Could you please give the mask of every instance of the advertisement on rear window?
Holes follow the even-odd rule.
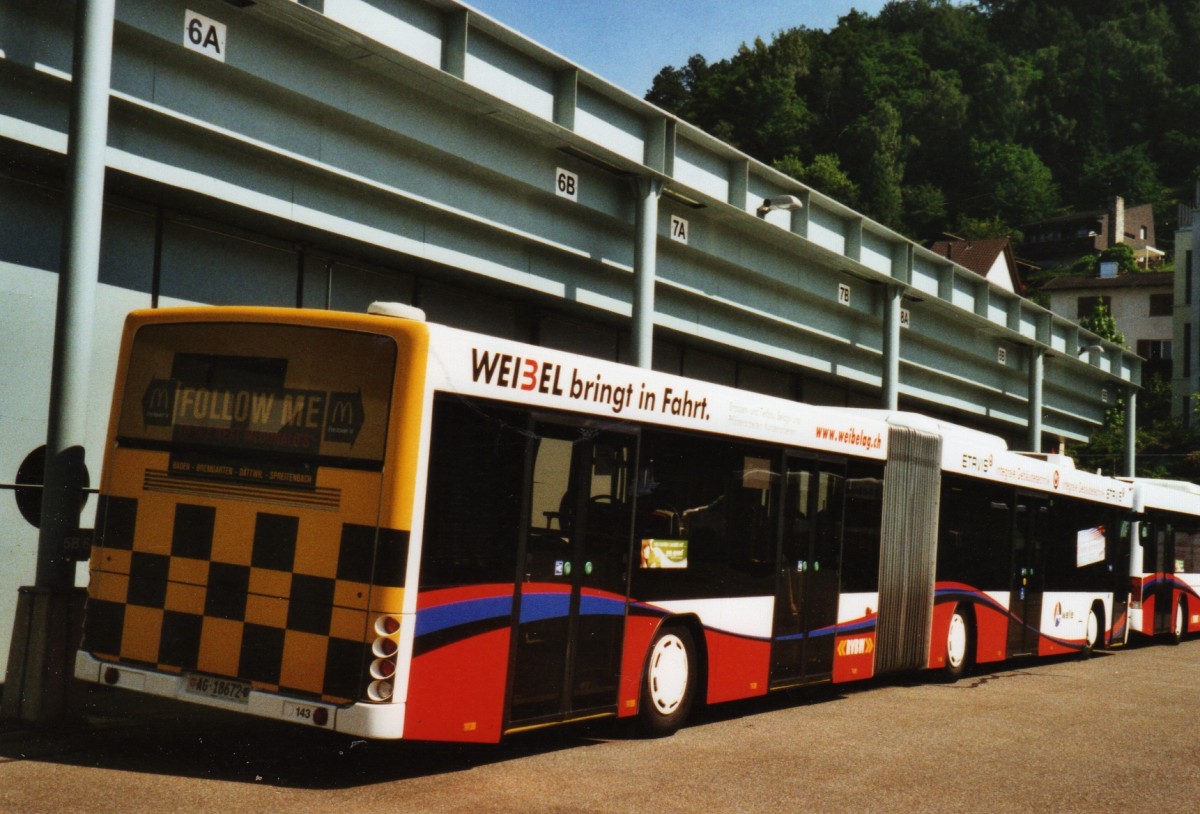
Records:
[[[388,337],[331,330],[272,325],[191,324],[148,326],[138,333],[130,361],[118,435],[121,444],[170,450],[168,475],[209,478],[296,488],[315,487],[318,466],[331,465],[355,468],[379,468],[382,464],[396,348]]]

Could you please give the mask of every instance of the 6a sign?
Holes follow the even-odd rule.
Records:
[[[222,62],[225,62],[226,42],[226,25],[189,10],[185,14],[183,38],[183,45],[188,49],[198,52]]]

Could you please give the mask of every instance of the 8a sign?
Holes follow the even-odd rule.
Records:
[[[183,40],[183,45],[187,48],[223,62],[225,61],[226,43],[226,25],[189,10],[185,14]]]

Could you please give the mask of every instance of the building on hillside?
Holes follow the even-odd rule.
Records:
[[[1077,322],[1090,317],[1100,302],[1106,306],[1126,344],[1146,361],[1143,370],[1144,376],[1156,372],[1165,377],[1172,376],[1171,365],[1174,336],[1173,319],[1176,299],[1173,272],[1158,272],[1107,274],[1102,270],[1099,275],[1071,275],[1052,278],[1040,289],[1047,295],[1051,312]]]
[[[969,240],[956,238],[934,242],[930,247],[931,251],[956,263],[978,274],[999,287],[1018,294],[1024,293],[1025,286],[1018,272],[1018,262],[1014,255],[1010,237]]]
[[[1179,205],[1178,225],[1175,235],[1175,268],[1180,272],[1175,275],[1174,339],[1179,351],[1173,362],[1172,381],[1172,416],[1190,424],[1196,420],[1195,399],[1200,389],[1200,365],[1196,364],[1196,325],[1200,324],[1200,299],[1193,295],[1200,282],[1200,181],[1196,183],[1195,205]]]
[[[1073,213],[1022,226],[1025,238],[1021,248],[1022,257],[1042,268],[1066,265],[1084,256],[1097,254],[1120,243],[1132,246],[1139,265],[1149,268],[1160,264],[1164,253],[1156,248],[1153,207],[1150,203],[1126,208],[1122,197],[1116,195],[1105,209]]]

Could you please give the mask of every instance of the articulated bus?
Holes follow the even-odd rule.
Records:
[[[1134,526],[1134,541],[1131,547],[1131,578],[1130,615],[1132,632],[1149,637],[1164,635],[1170,642],[1179,643],[1187,634],[1200,631],[1200,494],[1200,487],[1187,482],[1143,479],[1132,479],[1135,490],[1135,508],[1140,519]]]
[[[1080,653],[1125,642],[1129,566],[1126,536],[1135,486],[1075,470],[1068,459],[1016,455],[997,438],[911,414],[824,408],[435,325],[407,306],[378,303],[366,314],[263,308],[191,308],[134,312],[125,325],[102,478],[83,642],[75,666],[80,679],[368,737],[494,742],[510,732],[604,716],[636,718],[650,735],[680,727],[693,705],[754,697],[788,687],[926,669],[956,677],[971,666],[1016,656]]]

